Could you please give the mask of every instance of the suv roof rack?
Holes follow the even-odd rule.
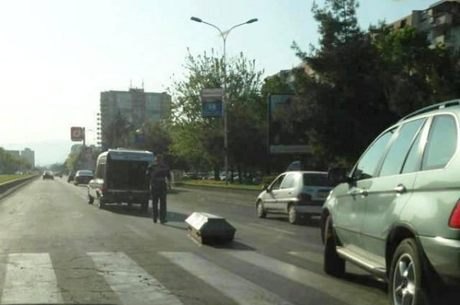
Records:
[[[442,109],[454,106],[460,106],[460,99],[456,99],[452,100],[446,101],[440,103],[428,106],[413,112],[405,116],[398,121],[402,121],[415,116],[421,114],[429,112],[440,109]]]

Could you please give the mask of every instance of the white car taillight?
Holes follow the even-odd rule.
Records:
[[[449,221],[449,225],[451,228],[460,229],[460,200],[459,200],[456,205],[451,214]]]

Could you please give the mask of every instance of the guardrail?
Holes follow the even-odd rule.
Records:
[[[18,188],[23,185],[38,177],[38,175],[31,175],[33,176],[29,176],[22,178],[20,178],[1,183],[0,184],[0,199],[11,191]]]

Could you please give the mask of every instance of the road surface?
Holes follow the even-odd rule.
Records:
[[[137,206],[110,206],[103,210],[87,203],[86,187],[68,184],[63,177],[53,180],[36,180],[0,201],[0,304],[246,304],[250,305],[259,304],[387,304],[385,285],[358,269],[347,266],[348,273],[345,279],[331,278],[322,272],[322,247],[317,221],[298,226],[290,225],[284,217],[255,218],[254,197],[251,193],[229,193],[190,189],[178,189],[168,197],[168,224],[153,224],[151,217],[140,213]],[[184,220],[193,211],[211,212],[226,217],[237,230],[234,243],[227,246],[203,246],[188,237]]]

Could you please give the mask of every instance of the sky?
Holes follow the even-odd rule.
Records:
[[[130,86],[141,87],[143,82],[146,91],[164,92],[174,80],[184,75],[183,63],[188,48],[193,55],[212,50],[222,52],[222,41],[216,30],[204,24],[191,21],[190,16],[196,16],[225,29],[253,18],[259,18],[258,22],[236,28],[229,36],[227,42],[227,56],[233,56],[243,52],[248,58],[256,60],[257,69],[262,70],[267,76],[300,64],[290,45],[295,41],[304,49],[318,41],[317,25],[311,14],[312,0],[80,0],[0,0],[0,146],[9,149],[20,149],[30,147],[36,151],[36,163],[43,165],[64,161],[72,144],[70,140],[70,126],[84,126],[87,130],[88,144],[94,144],[96,139],[96,115],[99,110],[100,92],[111,90],[128,90]],[[409,14],[413,10],[425,9],[436,0],[361,0],[358,15],[360,26],[365,29],[381,20],[394,21]],[[318,5],[322,4],[324,0],[317,0]]]

